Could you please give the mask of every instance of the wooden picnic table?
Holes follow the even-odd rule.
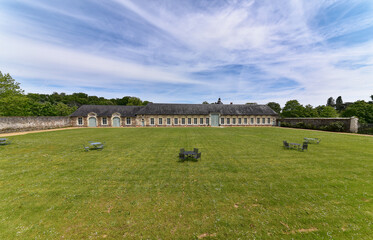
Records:
[[[318,143],[322,140],[321,139],[317,138],[309,138],[305,137],[304,140],[308,143],[313,143],[320,144]]]
[[[10,141],[6,138],[0,138],[0,145],[5,145],[10,144]]]
[[[295,143],[289,143],[289,147],[293,149],[297,149],[301,148],[301,144]]]

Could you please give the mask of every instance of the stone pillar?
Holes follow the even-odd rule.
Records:
[[[358,131],[358,118],[354,117],[351,117],[350,120],[350,126],[349,131],[353,133],[357,133]]]

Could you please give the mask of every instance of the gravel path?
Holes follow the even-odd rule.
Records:
[[[0,134],[0,137],[14,136],[18,135],[22,135],[31,133],[46,132],[53,131],[57,131],[71,129],[80,129],[75,127],[74,127],[71,127],[67,128],[59,128],[55,129],[39,130],[32,131],[18,132],[4,133]]]

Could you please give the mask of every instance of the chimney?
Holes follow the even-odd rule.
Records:
[[[230,102],[231,106],[233,103],[234,102]]]

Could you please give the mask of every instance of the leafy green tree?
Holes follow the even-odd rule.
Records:
[[[303,109],[302,113],[302,117],[318,117],[319,115],[316,109],[312,107],[314,106],[311,105],[310,104],[306,105]]]
[[[304,107],[296,100],[291,100],[287,101],[283,109],[282,110],[282,116],[285,117],[303,117],[304,115],[303,110],[304,112]]]
[[[359,118],[359,122],[366,123],[373,123],[373,105],[361,100],[362,101],[357,101],[347,107],[345,111],[342,114],[343,117],[350,117],[355,116]]]
[[[30,101],[26,96],[19,94],[15,95],[11,95],[6,97],[1,97],[0,100],[0,115],[3,116],[31,116],[32,112],[30,106]]]
[[[206,101],[205,101],[203,102],[201,103],[203,104],[210,104]]]
[[[336,107],[335,106],[336,104],[334,99],[335,98],[332,97],[328,98],[326,106]]]
[[[20,84],[15,81],[7,72],[4,76],[0,70],[0,96],[1,98],[9,96],[20,95],[21,95],[25,92],[20,88]]]
[[[335,106],[337,111],[340,112],[344,109],[344,106],[343,101],[341,96],[339,96],[339,98],[338,96],[336,100],[336,104]]]
[[[323,106],[319,106],[315,108],[317,110],[319,117],[329,118],[333,118],[338,116],[336,109],[334,109],[334,108],[330,106],[326,106],[322,105]]]
[[[279,103],[274,102],[271,102],[267,103],[267,105],[268,106],[277,113],[280,114],[281,112],[281,107]]]

